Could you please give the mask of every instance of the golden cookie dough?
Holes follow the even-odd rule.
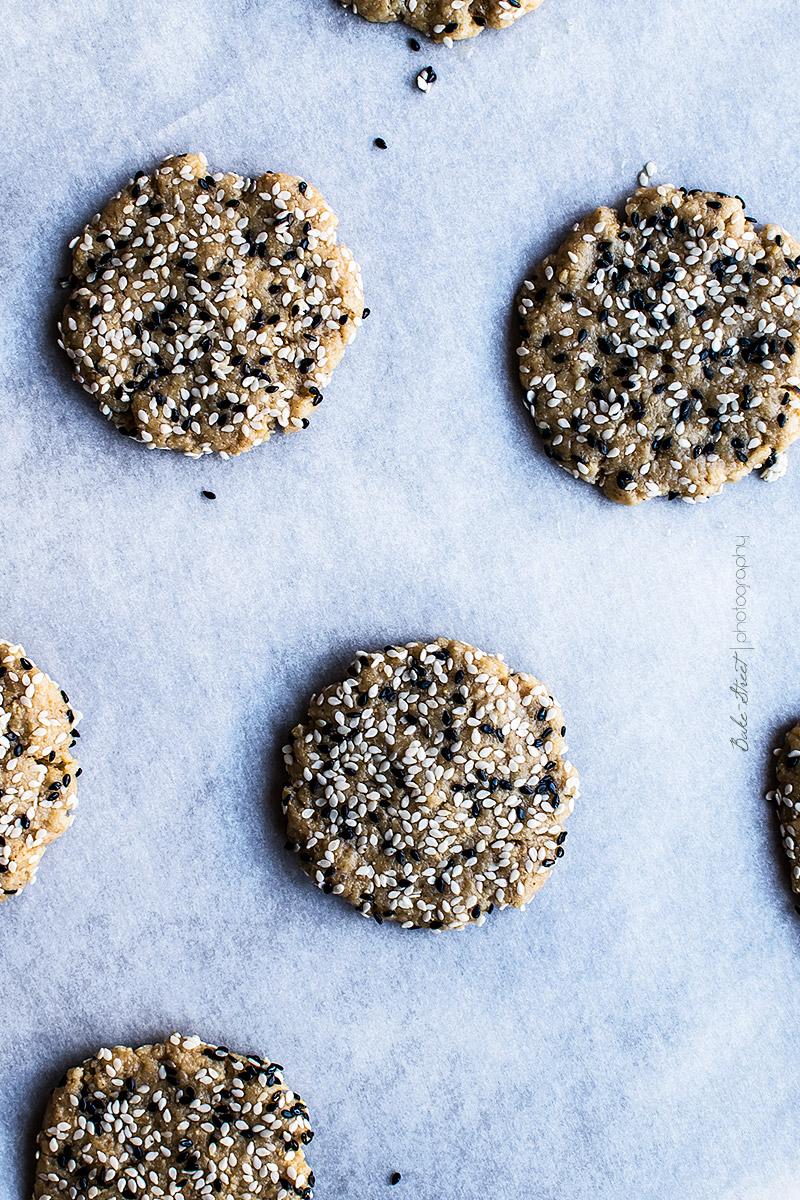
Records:
[[[793,891],[800,894],[800,723],[787,733],[783,747],[777,751],[776,773],[777,789],[767,795],[776,804],[783,847],[791,865],[791,880]]]
[[[493,908],[523,907],[547,879],[568,835],[563,827],[578,794],[578,774],[567,760],[562,711],[545,686],[531,676],[511,672],[503,661],[457,641],[440,639],[359,654],[342,682],[330,685],[311,700],[307,721],[293,730],[293,742],[283,749],[290,782],[283,792],[289,837],[304,870],[323,891],[341,896],[367,917],[437,930],[482,923]]]
[[[340,0],[347,9],[371,21],[380,23],[401,21],[440,42],[446,39],[459,40],[474,37],[487,27],[505,29],[520,17],[538,8],[543,0]]]
[[[577,479],[598,485],[610,498],[628,506],[658,495],[700,501],[757,468],[771,473],[782,453],[800,434],[800,246],[788,233],[773,224],[760,229],[746,217],[740,198],[661,186],[638,189],[621,214],[602,207],[579,223],[559,249],[541,263],[519,292],[519,369],[527,401],[549,456]]]
[[[72,822],[77,803],[76,782],[80,769],[71,752],[77,733],[75,727],[81,715],[73,711],[66,693],[26,658],[22,647],[0,641],[0,902],[18,893],[35,879],[39,863],[47,846],[61,835]]]
[[[73,361],[76,379],[96,398],[105,417],[151,448],[168,448],[197,456],[215,451],[234,456],[267,440],[276,427],[288,432],[304,428],[347,344],[354,338],[364,312],[360,271],[347,248],[336,243],[337,219],[318,191],[305,181],[272,172],[251,180],[235,174],[210,173],[205,155],[193,154],[169,158],[151,174],[139,173],[74,240],[71,292],[59,329],[60,343]]]
[[[295,1197],[311,1200],[314,1177],[304,1157],[304,1147],[312,1138],[305,1105],[283,1082],[281,1066],[202,1043],[199,1038],[173,1034],[166,1043],[130,1048],[101,1049],[95,1057],[70,1070],[51,1096],[38,1141],[34,1200],[126,1200],[214,1200],[288,1200]]]

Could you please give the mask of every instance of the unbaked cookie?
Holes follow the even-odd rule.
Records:
[[[368,917],[438,930],[482,923],[494,907],[523,907],[548,877],[568,835],[563,827],[578,793],[578,774],[564,756],[566,749],[562,711],[545,686],[529,675],[512,673],[503,661],[456,641],[443,639],[359,654],[343,682],[331,684],[311,700],[307,721],[293,730],[293,742],[283,750],[290,782],[283,793],[289,837],[305,871],[324,892],[340,895]]]
[[[69,697],[25,656],[22,647],[0,641],[0,902],[16,894],[33,881],[46,847],[63,833],[72,822],[77,801],[76,780],[80,770],[71,752],[77,733],[75,727],[81,716],[70,707]]]
[[[304,1157],[304,1147],[313,1137],[303,1101],[285,1087],[279,1065],[205,1044],[198,1038],[173,1035],[163,1044],[105,1049],[78,1067],[69,1070],[51,1096],[38,1142],[34,1200],[66,1200],[73,1197],[101,1200],[159,1200],[168,1196],[181,1200],[287,1200],[293,1197],[311,1198],[314,1178]]]
[[[776,751],[776,770],[777,788],[766,797],[776,803],[783,846],[791,865],[791,880],[793,891],[800,894],[800,723],[787,733],[783,747]]]
[[[757,468],[772,469],[781,453],[800,433],[800,244],[776,225],[757,229],[738,198],[661,186],[637,190],[622,214],[602,207],[578,224],[560,248],[542,262],[518,295],[521,380],[547,454],[576,478],[598,485],[611,499],[629,505],[659,495],[700,501]]]
[[[194,457],[214,451],[234,456],[267,440],[276,427],[289,432],[303,428],[363,317],[363,296],[359,269],[348,249],[336,243],[337,219],[318,191],[305,181],[272,172],[251,180],[235,174],[209,173],[206,156],[195,154],[169,158],[151,174],[139,173],[72,242],[71,294],[60,324],[61,343],[73,361],[76,379],[96,398],[105,417],[150,447],[176,449]]]
[[[402,21],[439,42],[446,39],[459,40],[474,37],[486,27],[504,29],[521,16],[538,8],[543,0],[339,0],[347,9],[373,22],[387,22]]]

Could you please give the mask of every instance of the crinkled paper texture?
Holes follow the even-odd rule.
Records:
[[[3,492],[0,636],[19,642],[83,710],[80,805],[71,831],[46,854],[37,883],[0,913],[0,1191],[10,1200],[31,1195],[33,1139],[49,1091],[67,1067],[103,1046],[154,1041],[175,1029],[279,1061],[310,1109],[318,1200],[380,1198],[394,1169],[404,1175],[396,1194],[451,1200],[626,1200],[630,1197],[771,1200],[798,1197],[796,1142],[798,931],[768,789],[771,748],[800,714],[796,555],[800,452],[790,450],[788,476],[771,486],[752,476],[699,507],[663,501],[623,510],[547,463],[521,401],[514,349],[513,297],[532,262],[556,247],[573,221],[600,204],[621,204],[648,159],[666,181],[741,194],[756,217],[800,232],[795,0],[551,0],[505,33],[412,53],[406,29],[359,22],[330,0],[19,4],[2,0],[0,459]],[[362,266],[369,317],[337,370],[309,429],[229,462],[152,452],[116,433],[72,379],[54,335],[69,240],[135,170],[199,149],[216,169],[301,174],[317,185],[340,218],[340,236]],[[503,912],[482,928],[437,937],[368,922],[312,886],[283,847],[280,748],[314,690],[341,673],[357,649],[441,634],[464,639],[543,679],[562,705],[581,788],[563,860],[525,913]],[[748,536],[749,751],[731,747],[736,537]],[[439,79],[424,96],[413,79],[431,63]]]

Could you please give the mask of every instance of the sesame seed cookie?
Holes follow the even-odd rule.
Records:
[[[783,747],[775,751],[777,788],[766,796],[776,804],[783,846],[791,865],[791,880],[793,891],[800,894],[800,723],[787,733]]]
[[[637,190],[621,214],[602,207],[576,225],[560,248],[541,263],[519,293],[519,367],[527,401],[549,456],[576,478],[597,485],[613,500],[629,506],[659,495],[699,502],[755,469],[771,470],[781,452],[800,435],[800,360],[795,353],[800,329],[800,246],[788,233],[772,224],[757,230],[739,198],[662,186]]]
[[[107,1200],[123,1198],[197,1200],[219,1196],[234,1200],[288,1200],[292,1197],[311,1198],[314,1178],[304,1157],[304,1147],[312,1138],[305,1105],[283,1082],[279,1065],[204,1044],[199,1038],[173,1034],[166,1043],[130,1048],[101,1049],[95,1057],[70,1070],[52,1094],[39,1135],[34,1200],[86,1197]]]
[[[578,774],[565,758],[564,725],[560,708],[545,686],[529,675],[512,673],[503,661],[457,641],[442,639],[359,654],[343,682],[331,684],[311,700],[308,719],[293,731],[293,743],[283,749],[290,780],[283,797],[289,837],[305,871],[323,891],[342,896],[365,916],[393,920],[408,928],[454,929],[483,921],[492,908],[523,907],[546,880],[568,836],[563,827],[578,794]]]
[[[401,21],[431,37],[435,41],[460,40],[477,36],[486,26],[497,29],[506,28],[518,18],[539,7],[543,0],[339,0],[347,9],[371,21],[383,23]]]
[[[39,863],[48,844],[56,840],[72,823],[77,802],[76,779],[80,772],[71,750],[78,735],[75,727],[81,715],[73,711],[66,693],[26,658],[22,647],[0,641],[0,902],[15,895],[35,879]]]
[[[288,432],[303,428],[363,317],[361,274],[347,247],[336,244],[337,219],[318,191],[304,181],[272,172],[251,180],[232,173],[209,173],[205,155],[192,154],[168,158],[151,174],[139,173],[72,242],[73,264],[70,296],[59,327],[60,343],[73,361],[75,376],[113,423],[151,448],[175,449],[194,457],[215,451],[235,456],[267,440],[276,427]]]

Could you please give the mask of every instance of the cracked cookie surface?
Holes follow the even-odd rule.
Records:
[[[523,907],[543,883],[564,851],[565,824],[578,794],[578,774],[567,760],[562,711],[545,686],[530,675],[512,673],[503,661],[457,641],[440,639],[359,654],[342,682],[332,684],[312,699],[307,720],[296,728],[284,752],[290,782],[283,793],[289,838],[304,870],[323,891],[341,896],[367,917],[436,930],[481,923],[494,908]]]
[[[0,901],[10,898],[34,880],[46,847],[60,836],[72,822],[77,801],[77,776],[81,771],[71,752],[77,733],[75,726],[81,716],[70,708],[69,697],[26,657],[22,647],[0,641]]]
[[[356,332],[364,314],[360,271],[347,248],[336,243],[337,219],[318,191],[303,180],[271,172],[251,180],[232,173],[210,173],[203,154],[170,157],[152,173],[139,173],[74,240],[70,296],[59,327],[60,343],[73,361],[75,376],[113,423],[151,448],[176,449],[194,457],[215,451],[233,456],[266,441],[276,428],[289,432],[305,428],[333,371]]]
[[[163,1044],[106,1049],[69,1071],[51,1095],[38,1141],[34,1200],[66,1200],[73,1197],[113,1200],[124,1198],[203,1200],[219,1196],[234,1200],[311,1200],[314,1178],[304,1157],[304,1147],[312,1138],[305,1104],[285,1086],[279,1065],[205,1044],[198,1038],[174,1034]]]
[[[621,214],[602,207],[577,224],[560,248],[540,264],[518,294],[520,377],[547,455],[575,477],[599,486],[610,498],[628,506],[658,495],[700,501],[757,468],[769,473],[800,432],[800,247],[787,232],[771,224],[759,230],[746,216],[740,198],[662,186],[637,190]]]

